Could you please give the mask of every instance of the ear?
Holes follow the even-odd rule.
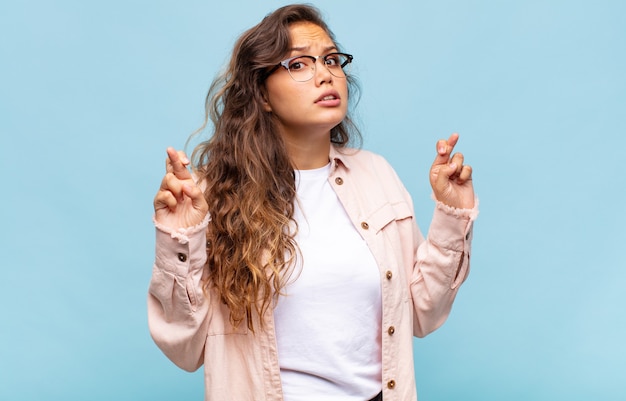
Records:
[[[261,103],[264,111],[270,113],[272,112],[272,108],[271,105],[268,100],[267,92],[264,87],[262,91],[262,101]]]

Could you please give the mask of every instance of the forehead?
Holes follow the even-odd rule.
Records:
[[[309,22],[298,22],[290,25],[289,29],[290,33],[291,45],[292,50],[306,50],[320,48],[334,48],[335,45],[325,30],[319,26]]]

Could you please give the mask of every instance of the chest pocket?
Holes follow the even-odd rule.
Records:
[[[411,296],[407,284],[408,271],[413,264],[413,249],[404,249],[401,233],[406,231],[406,223],[410,224],[413,217],[413,210],[409,203],[402,201],[395,203],[386,203],[369,215],[368,221],[369,227],[373,229],[377,239],[374,246],[377,252],[380,268],[386,278],[382,281],[391,285],[388,295],[395,299],[392,303],[408,303]],[[412,229],[407,232],[412,234]]]
[[[413,217],[413,211],[407,202],[402,201],[395,203],[386,203],[381,207],[373,212],[367,219],[368,223],[377,233],[382,230],[388,225],[394,221],[401,220]]]

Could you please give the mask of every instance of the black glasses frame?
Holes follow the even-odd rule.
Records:
[[[326,67],[332,75],[338,77],[342,78],[345,76],[338,76],[332,73],[332,68],[328,68],[326,64],[327,60],[332,57],[338,55],[345,56],[347,60],[340,64],[340,68],[343,70],[344,67],[352,62],[354,58],[353,55],[345,53],[339,52],[334,52],[323,56],[300,55],[289,58],[281,61],[269,70],[265,77],[266,78],[275,72],[278,68],[283,67],[287,70],[292,79],[297,82],[305,82],[311,79],[314,75],[310,78],[304,81],[298,81],[293,78],[289,69],[289,64],[294,60],[300,58],[308,58],[313,60],[313,64],[317,69],[316,64],[318,59],[322,58]]]

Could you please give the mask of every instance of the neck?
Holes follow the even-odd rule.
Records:
[[[284,138],[287,150],[295,169],[300,170],[304,170],[320,168],[325,166],[329,163],[330,141],[330,133],[323,135],[298,135],[297,137],[285,135]]]

